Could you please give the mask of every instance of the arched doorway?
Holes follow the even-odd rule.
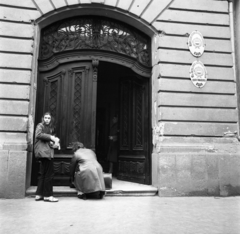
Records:
[[[55,152],[55,161],[54,165],[55,175],[54,185],[68,185],[69,171],[69,163],[72,156],[71,147],[73,141],[82,141],[87,147],[96,151],[99,160],[105,171],[108,170],[106,160],[110,120],[113,114],[117,113],[119,117],[119,135],[117,171],[117,178],[125,180],[147,184],[151,183],[150,172],[150,143],[149,100],[149,78],[151,73],[150,60],[150,39],[135,29],[116,21],[105,18],[95,17],[78,17],[55,23],[42,31],[38,80],[36,114],[35,123],[39,123],[42,115],[46,111],[50,110],[56,120],[56,132],[61,140],[61,150]],[[33,161],[32,184],[36,184],[39,165]]]

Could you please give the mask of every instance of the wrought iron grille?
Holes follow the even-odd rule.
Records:
[[[107,18],[99,17],[79,17],[77,18],[71,18],[67,20],[55,23],[47,28],[43,29],[42,34],[40,55],[40,59],[46,59],[59,52],[79,49],[80,50],[84,50],[88,49],[93,50],[102,50],[115,52],[135,58],[142,64],[146,66],[150,66],[150,38],[149,38],[137,30],[117,21],[114,21]]]

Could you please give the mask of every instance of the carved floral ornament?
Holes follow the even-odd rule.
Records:
[[[114,21],[107,18],[99,17],[80,17],[69,19],[55,23],[42,30],[41,44],[40,55],[40,59],[46,59],[59,52],[74,50],[99,50],[110,51],[126,55],[136,59],[140,63],[146,66],[150,66],[150,39],[137,30],[117,21]]]

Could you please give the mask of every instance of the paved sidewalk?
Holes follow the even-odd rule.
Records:
[[[157,196],[149,197],[106,197],[102,200],[88,200],[84,201],[74,197],[60,197],[58,203],[49,203],[41,201],[35,202],[33,197],[29,198],[14,200],[6,200],[0,199],[0,233],[5,234],[38,234],[42,233],[47,234],[90,234],[94,233],[113,234],[215,234],[240,234],[240,197],[215,198],[213,197],[189,197],[167,198],[161,198]]]

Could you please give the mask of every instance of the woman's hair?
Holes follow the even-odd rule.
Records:
[[[42,124],[44,124],[44,116],[49,115],[51,117],[51,121],[50,122],[49,127],[52,131],[53,133],[54,129],[54,119],[51,113],[51,112],[48,111],[44,113],[42,117]]]
[[[79,149],[81,148],[85,148],[83,144],[84,143],[78,142],[73,142],[73,146],[72,151],[75,152]]]

